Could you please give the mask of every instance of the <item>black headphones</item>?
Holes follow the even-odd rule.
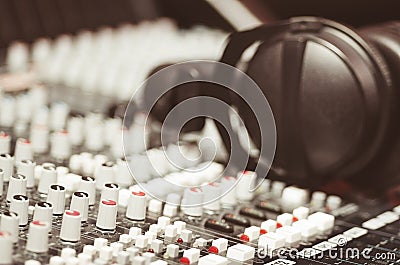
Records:
[[[277,131],[277,149],[270,177],[284,179],[289,182],[311,186],[318,186],[326,181],[335,178],[349,178],[361,184],[373,185],[375,189],[397,183],[400,170],[400,21],[361,29],[357,31],[337,22],[315,17],[298,17],[272,25],[266,25],[247,31],[232,34],[221,61],[230,65],[236,66],[245,50],[256,42],[262,42],[245,69],[246,73],[258,84],[267,98],[274,114]],[[257,122],[253,117],[250,108],[236,96],[232,94],[232,103],[236,106],[254,143],[260,148],[260,133]]]
[[[277,133],[277,147],[274,160],[268,177],[308,187],[318,187],[322,184],[337,178],[348,179],[366,187],[382,188],[399,183],[400,165],[400,22],[396,22],[355,30],[334,21],[315,17],[297,17],[281,22],[262,26],[246,31],[233,33],[230,37],[220,62],[237,67],[244,53],[252,44],[261,43],[244,70],[259,86],[268,100],[275,118]],[[214,86],[201,85],[195,93],[213,96],[223,100],[236,107],[252,140],[258,148],[262,150],[259,124],[249,106],[236,94],[227,92]],[[167,97],[155,109],[155,113],[166,113],[172,108],[177,97]],[[231,150],[232,129],[216,125],[228,150]],[[258,165],[271,165],[264,157],[250,159],[248,169],[252,170]],[[200,118],[192,127],[199,129],[204,125]],[[188,98],[188,91],[179,98]],[[156,115],[160,121],[163,115]]]

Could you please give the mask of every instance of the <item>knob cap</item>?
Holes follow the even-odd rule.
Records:
[[[54,165],[50,164],[47,164],[42,166],[42,170],[41,175],[39,181],[38,188],[38,192],[43,194],[47,194],[51,185],[57,184],[57,175],[56,168]]]
[[[40,221],[35,220],[30,223],[29,228],[29,232],[27,241],[26,246],[26,250],[31,252],[38,253],[44,253],[48,251],[48,237],[49,226],[46,222]]]
[[[12,264],[12,252],[13,244],[11,236],[7,231],[4,231],[0,230],[0,247],[1,251],[0,260],[0,264]]]
[[[10,135],[2,131],[0,133],[0,153],[2,154],[6,154],[10,153],[11,137]]]
[[[60,185],[51,185],[48,192],[47,202],[52,204],[53,206],[53,215],[61,215],[64,213],[65,207],[65,187],[64,187]]]
[[[237,184],[236,193],[238,200],[243,201],[249,201],[253,199],[254,197],[254,192],[249,191],[255,188],[255,185],[257,177],[256,173],[252,171],[242,171],[244,172],[239,172],[237,176],[238,181]]]
[[[94,176],[96,180],[96,187],[98,190],[102,190],[105,183],[114,183],[115,181],[115,170],[114,163],[110,161],[103,163],[100,167],[96,168],[94,175]]]
[[[78,211],[72,210],[66,210],[64,213],[61,228],[60,235],[60,239],[64,241],[71,242],[77,242],[80,240],[81,234],[81,215]]]
[[[146,194],[143,192],[139,191],[137,192],[132,192],[130,195],[129,199],[126,213],[126,217],[132,220],[135,220],[140,221],[145,219],[146,215]]]
[[[7,201],[10,202],[11,202],[12,197],[15,195],[26,195],[27,178],[24,176],[20,174],[15,175],[11,176],[9,183],[7,194]]]
[[[4,173],[4,174],[3,178],[4,182],[8,182],[10,178],[13,173],[13,158],[11,155],[7,154],[0,154],[0,169],[2,169]]]
[[[14,212],[18,214],[19,218],[19,224],[20,226],[24,226],[27,225],[28,221],[28,212],[29,200],[27,196],[21,195],[14,195],[11,200],[10,209],[11,212]]]
[[[0,227],[0,231],[7,232],[10,234],[11,240],[14,244],[18,241],[19,231],[19,217],[17,213],[6,211],[1,216]]]
[[[62,130],[52,134],[51,139],[51,149],[50,153],[53,158],[60,160],[65,160],[69,158],[71,154],[71,146],[69,138],[69,134],[67,130]]]
[[[111,200],[101,200],[99,206],[98,216],[97,218],[96,227],[102,230],[114,230],[116,227],[117,206],[116,202],[112,200]]]
[[[22,138],[18,138],[16,142],[14,157],[15,157],[15,163],[17,163],[21,161],[22,160],[32,160],[33,158],[33,151],[31,142],[27,139]]]
[[[73,193],[70,206],[70,210],[78,211],[81,215],[81,220],[82,222],[86,222],[88,218],[89,197],[89,195],[85,192],[84,192],[79,191]]]
[[[120,189],[118,185],[114,183],[105,183],[101,192],[101,200],[112,200],[118,202],[119,195],[119,191]]]
[[[96,181],[94,178],[86,176],[83,176],[81,179],[78,190],[87,193],[89,197],[89,206],[91,206],[95,204],[96,198]]]
[[[36,163],[31,160],[21,160],[17,165],[17,174],[20,174],[26,177],[27,182],[26,184],[26,188],[31,189],[34,187],[35,183],[34,175],[34,171],[36,166]]]
[[[51,203],[47,202],[37,202],[35,206],[35,212],[34,210],[33,220],[42,221],[48,223],[49,230],[50,230],[52,225],[53,211],[53,207]]]

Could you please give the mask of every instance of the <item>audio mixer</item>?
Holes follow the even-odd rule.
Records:
[[[205,28],[181,31],[170,24],[125,25],[116,31],[104,28],[98,32],[84,32],[76,37],[62,36],[53,43],[49,40],[38,40],[30,54],[26,46],[20,43],[11,47],[8,58],[9,72],[4,72],[2,82],[3,89],[0,108],[0,264],[54,265],[114,264],[127,265],[197,264],[202,265],[247,264],[287,265],[302,264],[400,264],[400,207],[379,199],[371,199],[356,191],[337,192],[333,189],[310,189],[297,183],[266,179],[253,191],[249,190],[258,178],[256,171],[246,170],[226,174],[221,161],[207,161],[195,142],[188,140],[161,146],[151,141],[158,130],[147,135],[143,133],[144,122],[140,112],[136,114],[129,128],[124,127],[123,117],[114,108],[107,108],[110,104],[129,99],[131,92],[127,84],[138,85],[155,65],[189,58],[218,59],[226,33]],[[149,36],[148,43],[142,41],[135,46],[136,53],[124,61],[124,54],[129,54],[131,48],[119,46],[124,38],[134,40]],[[199,159],[182,160],[182,168],[170,163],[165,153],[172,155],[181,151],[185,156]],[[165,43],[179,43],[180,47],[175,49],[154,40],[161,31],[165,34]],[[164,54],[165,58],[149,58],[150,54],[139,54],[149,44],[155,53]],[[134,79],[123,68],[134,68],[142,65],[138,80]],[[135,141],[129,144],[123,143],[122,134],[130,134]],[[40,76],[39,80],[25,76],[21,86],[21,73],[29,70],[29,75]],[[116,96],[114,90],[117,86],[127,88]],[[93,47],[97,49],[91,56],[89,52]],[[89,103],[85,101],[89,94],[92,98]],[[121,42],[112,42],[113,37]]]

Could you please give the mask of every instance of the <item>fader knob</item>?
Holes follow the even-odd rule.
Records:
[[[34,220],[30,223],[28,237],[26,245],[26,250],[35,253],[44,253],[48,251],[48,233],[49,229],[48,226],[49,226],[46,222]]]
[[[51,229],[53,214],[53,207],[51,203],[47,202],[38,202],[37,204],[36,202],[33,218],[33,220],[42,221],[48,223],[49,230],[50,229]]]
[[[51,149],[50,153],[52,157],[58,160],[64,160],[68,159],[71,153],[71,146],[69,138],[69,134],[67,130],[63,130],[55,132],[54,132],[51,137]]]
[[[49,131],[48,127],[44,125],[36,124],[37,125],[32,125],[30,137],[31,139],[32,148],[34,153],[39,154],[43,154],[47,152],[48,151],[49,143]]]
[[[8,232],[0,230],[0,247],[1,251],[0,260],[0,264],[12,264],[12,254],[13,246],[11,236]]]
[[[22,138],[18,138],[16,142],[14,157],[15,157],[15,163],[19,163],[22,160],[32,160],[33,158],[33,154],[32,145],[30,141],[26,139]]]
[[[115,179],[115,174],[114,163],[110,161],[103,163],[102,165],[95,170],[95,172],[94,176],[96,180],[96,187],[98,190],[102,190],[105,183],[114,183]]]
[[[91,206],[95,204],[96,198],[96,181],[94,178],[86,176],[83,176],[81,179],[78,190],[87,193],[89,197],[89,206]]]
[[[0,133],[0,153],[2,154],[6,154],[10,153],[11,136],[8,134],[2,131]]]
[[[116,202],[112,200],[111,200],[102,200],[99,205],[99,209],[97,218],[96,227],[102,230],[114,230],[116,227],[117,206]]]
[[[8,202],[11,202],[13,196],[16,195],[26,195],[26,191],[27,181],[26,177],[20,174],[16,174],[18,175],[11,176],[9,183],[7,194],[7,198],[6,198]]]
[[[60,185],[51,185],[48,192],[47,202],[52,204],[53,206],[53,215],[61,215],[64,213],[65,205],[65,187],[64,187]]]
[[[39,181],[38,188],[38,192],[43,194],[47,194],[51,185],[53,185],[57,183],[57,175],[56,168],[55,166],[50,164],[45,164],[47,165],[43,165],[41,175]]]
[[[10,178],[13,173],[13,158],[11,155],[7,154],[0,154],[0,169],[2,169],[4,173],[4,174],[3,178],[4,182],[8,182]]]
[[[36,163],[30,160],[21,160],[17,165],[17,174],[21,174],[21,175],[25,176],[27,181],[26,186],[27,189],[31,189],[33,188],[35,183],[34,176],[34,172],[36,165]]]
[[[85,192],[74,192],[72,196],[70,207],[70,210],[78,211],[81,215],[81,220],[82,222],[86,222],[88,218],[89,197],[89,195]]]
[[[70,210],[66,210],[64,213],[61,228],[60,235],[60,239],[64,241],[71,242],[77,242],[80,240],[81,234],[81,215],[78,211]]]
[[[105,183],[102,190],[101,191],[101,200],[112,200],[118,202],[119,195],[119,191],[120,189],[118,185],[114,183]]]
[[[7,211],[1,214],[0,227],[0,231],[7,232],[10,234],[11,240],[14,244],[18,241],[19,231],[19,217],[17,213]]]
[[[19,218],[19,224],[20,226],[24,226],[27,225],[28,221],[28,212],[29,200],[27,196],[21,195],[14,195],[12,199],[11,198],[10,211],[13,212],[14,212],[18,214]]]
[[[236,192],[237,198],[241,201],[248,201],[252,200],[254,196],[254,192],[249,191],[253,189],[254,189],[257,176],[255,172],[249,171],[245,171],[238,173],[237,179],[238,179],[237,183]]]
[[[143,192],[139,191],[137,192],[132,192],[129,198],[126,214],[126,217],[132,220],[140,221],[145,219],[146,213],[146,194]]]

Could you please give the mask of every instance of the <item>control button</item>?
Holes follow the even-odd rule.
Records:
[[[79,212],[81,215],[81,222],[85,222],[89,219],[88,218],[89,197],[87,193],[78,191],[80,192],[75,192],[73,193],[70,205],[70,210],[73,210]]]
[[[89,198],[89,206],[93,206],[95,204],[96,198],[96,182],[93,177],[83,176],[81,179],[78,190],[84,192],[88,194]]]
[[[234,206],[237,204],[236,193],[236,178],[235,178],[231,176],[226,176],[221,179],[221,193],[222,195],[221,200],[221,204],[224,205],[230,206]]]
[[[170,218],[165,216],[162,216],[158,218],[157,223],[162,229],[164,229],[169,225],[170,225],[171,218],[170,220]]]
[[[301,239],[302,235],[300,230],[294,227],[290,226],[284,226],[282,227],[277,229],[275,233],[280,234],[284,236],[287,244],[290,246],[293,244],[298,243]]]
[[[395,213],[390,211],[387,211],[377,216],[377,218],[386,224],[389,224],[394,222],[398,220],[399,220],[399,216]]]
[[[111,249],[112,247],[112,252],[114,257],[117,257],[119,252],[123,251],[123,247],[124,247],[122,243],[116,242],[114,242],[110,244]]]
[[[374,218],[372,219],[371,219],[362,223],[362,227],[368,229],[372,230],[376,230],[385,226],[385,223],[379,219],[378,218]]]
[[[175,205],[171,205],[167,203],[167,204],[164,205],[163,214],[164,216],[173,217],[177,215],[178,213],[178,207]]]
[[[0,264],[9,264],[11,265],[13,262],[12,258],[13,250],[13,244],[11,236],[8,232],[0,230],[0,247],[1,251],[0,260]]]
[[[298,258],[299,257],[308,258],[308,259],[313,257],[321,253],[321,251],[311,248],[304,248],[304,249],[297,253]]]
[[[283,189],[285,188],[286,184],[284,182],[278,181],[273,181],[271,185],[271,194],[276,198],[280,198],[282,195]]]
[[[205,223],[205,227],[208,228],[218,231],[226,233],[233,233],[234,231],[234,227],[226,223],[217,221],[216,219],[207,219],[207,220]]]
[[[16,165],[17,167],[17,174],[20,174],[26,177],[27,182],[26,184],[26,188],[31,189],[34,187],[35,183],[34,176],[34,172],[36,165],[36,163],[35,163],[30,160],[22,160]]]
[[[63,217],[60,234],[60,239],[64,241],[71,242],[77,242],[80,240],[81,232],[81,215],[78,211],[70,210],[66,210],[63,216]]]
[[[59,256],[52,256],[49,260],[49,265],[63,265],[65,264],[65,260]]]
[[[194,248],[189,248],[191,249],[184,250],[182,259],[183,258],[187,258],[189,260],[189,264],[195,263],[198,262],[198,261],[200,257],[200,249]]]
[[[129,262],[130,254],[126,251],[120,251],[117,256],[117,264],[124,265],[128,264]]]
[[[400,205],[399,205],[394,208],[393,209],[394,212],[400,215]]]
[[[53,207],[51,203],[45,202],[40,202],[36,203],[34,212],[33,219],[34,220],[40,221],[48,223],[49,230],[50,230],[52,225],[53,211]]]
[[[103,189],[105,183],[114,183],[115,181],[115,170],[114,163],[110,161],[104,163],[100,166],[95,169],[94,176],[96,180],[96,189],[101,190]]]
[[[99,259],[106,263],[106,264],[110,262],[113,256],[113,249],[109,246],[104,246],[100,249],[99,254]]]
[[[242,244],[236,244],[236,245],[229,247],[227,251],[227,258],[228,258],[239,261],[245,261],[249,260],[253,258],[255,254],[255,248],[253,247]]]
[[[249,219],[239,216],[237,216],[233,214],[225,214],[222,219],[228,223],[232,224],[246,227],[250,226],[250,222]]]
[[[10,177],[6,200],[7,199],[8,202],[10,202],[13,196],[16,195],[26,195],[26,189],[27,181],[26,177],[20,174],[18,174]]]
[[[16,142],[15,151],[14,153],[15,161],[16,164],[23,160],[33,160],[33,152],[31,143],[29,140],[22,138],[18,138]]]
[[[216,247],[218,251],[218,253],[221,253],[227,250],[228,244],[228,239],[224,238],[219,238],[212,241],[212,246]]]
[[[182,230],[186,229],[186,222],[182,221],[178,221],[180,220],[176,221],[172,224],[177,227],[177,233],[180,234]]]
[[[94,241],[93,245],[97,251],[99,251],[105,246],[107,246],[108,242],[108,240],[104,238],[96,238]],[[83,253],[87,253],[86,251]]]
[[[160,214],[162,211],[162,202],[156,199],[151,199],[149,202],[148,207],[148,211],[153,213]]]
[[[0,170],[1,168],[4,174],[3,177],[4,182],[8,182],[11,176],[12,174],[13,176],[14,167],[14,163],[13,158],[11,155],[7,154],[0,154]]]
[[[158,239],[154,239],[156,240],[152,240],[151,245],[151,249],[153,249],[155,253],[161,253],[163,249],[163,241]]]
[[[213,254],[209,254],[209,255],[204,256],[199,259],[198,265],[207,265],[211,264],[216,265],[227,265],[229,264],[229,260],[227,258]]]
[[[273,232],[272,232],[260,236],[259,240],[258,241],[258,247],[259,249],[263,249],[266,253],[271,254],[277,249],[284,247],[286,242],[285,237],[284,235]]]
[[[264,220],[266,219],[264,213],[261,211],[253,208],[247,207],[243,207],[239,212],[241,215],[257,219]]]
[[[301,206],[302,207],[299,207],[293,210],[293,217],[297,218],[297,220],[307,219],[306,218],[308,217],[309,213],[309,208]]]
[[[179,253],[179,246],[174,244],[170,244],[166,246],[168,247],[167,248],[166,253],[168,256],[169,257],[174,258],[178,257]]]
[[[29,251],[36,253],[44,253],[48,251],[48,230],[49,232],[48,224],[44,222],[35,220],[30,223],[28,237],[26,245],[26,250]]]
[[[99,210],[97,218],[96,227],[103,230],[114,230],[116,227],[117,207],[117,203],[115,201],[109,200],[102,200],[99,205]]]
[[[311,206],[314,208],[320,208],[324,206],[325,202],[327,196],[326,193],[320,191],[316,191],[314,192],[313,192],[311,200]]]
[[[42,167],[41,174],[39,180],[38,188],[38,192],[44,194],[48,194],[49,189],[51,185],[57,184],[57,176],[56,167],[53,165],[47,164],[49,165],[43,165]]]
[[[285,188],[282,193],[281,202],[282,207],[284,211],[289,212],[293,211],[296,208],[306,204],[308,200],[309,195],[307,190],[292,186]]]
[[[187,243],[192,241],[192,237],[193,235],[192,231],[188,230],[189,229],[185,229],[183,230],[182,230],[180,234],[180,238],[181,238],[183,242]]]
[[[277,222],[283,226],[290,226],[292,224],[293,220],[293,215],[288,213],[284,213],[282,214],[277,216]]]
[[[130,236],[134,239],[138,236],[142,234],[142,229],[138,227],[131,227],[129,231],[129,236]]]
[[[262,210],[269,211],[277,213],[280,213],[281,211],[281,207],[277,204],[272,202],[266,201],[261,201],[256,204],[256,207]]]
[[[252,171],[245,171],[237,173],[237,177],[236,196],[239,201],[249,201],[253,199],[254,198],[254,194],[251,190],[255,188],[255,184],[257,177],[256,173]]]
[[[311,247],[315,249],[323,252],[324,251],[329,250],[337,246],[336,244],[331,243],[327,241],[324,241],[318,244],[313,246],[314,247]]]
[[[30,134],[32,149],[35,154],[43,154],[47,152],[49,147],[49,131],[48,126],[36,124],[38,125],[32,125],[31,130],[31,134]]]
[[[140,192],[132,192],[129,198],[128,204],[126,212],[126,217],[129,219],[137,221],[141,221],[145,219],[146,215],[146,195],[144,192],[138,191]]]
[[[339,196],[333,195],[329,195],[326,201],[326,208],[330,211],[335,210],[339,208],[342,202],[342,200]]]
[[[343,233],[346,237],[351,237],[349,238],[355,239],[360,237],[368,233],[368,230],[358,227],[354,227],[348,230]]]
[[[243,234],[247,236],[248,237],[248,241],[253,241],[259,238],[260,232],[260,228],[256,226],[246,227]]]
[[[13,212],[17,213],[19,217],[19,226],[23,226],[27,225],[28,221],[28,212],[29,200],[27,196],[21,195],[14,195],[11,201],[10,207],[10,211]]]
[[[305,219],[303,219],[293,223],[293,227],[294,227],[300,230],[301,232],[302,237],[306,240],[315,236],[318,232],[318,227],[313,223]]]
[[[133,184],[134,179],[130,172],[129,165],[128,167],[128,162],[124,159],[126,158],[120,158],[122,159],[118,159],[116,163],[116,172],[115,182],[121,186],[122,187],[128,187]]]
[[[334,225],[335,217],[332,215],[321,212],[316,212],[308,217],[308,220],[313,223],[318,227],[319,231],[324,232],[333,229]]]
[[[135,242],[135,247],[142,249],[147,247],[149,240],[148,236],[144,235],[138,235],[137,237],[136,235]]]
[[[0,225],[0,231],[7,232],[9,235],[12,242],[14,243],[18,242],[19,230],[19,217],[17,213],[7,211],[1,214]]]
[[[66,260],[70,258],[72,258],[76,256],[76,250],[71,248],[66,247],[68,248],[63,248],[61,251],[61,255],[60,255],[62,259]]]
[[[61,215],[64,213],[65,207],[65,200],[66,192],[64,187],[60,185],[51,185],[48,192],[47,202],[52,204],[53,208],[53,215]]]
[[[166,225],[165,232],[165,237],[174,238],[177,236],[177,227],[173,225],[168,225],[167,227]]]
[[[267,231],[268,233],[272,232],[276,232],[275,231],[277,227],[277,222],[274,220],[268,219],[270,220],[267,220],[261,223],[261,229],[263,229]]]
[[[118,202],[119,196],[119,192],[120,188],[119,188],[118,184],[112,183],[105,183],[102,190],[101,191],[101,200],[112,200]]]
[[[292,265],[296,264],[296,262],[291,260],[283,259],[277,259],[275,260],[267,263],[264,265]]]

